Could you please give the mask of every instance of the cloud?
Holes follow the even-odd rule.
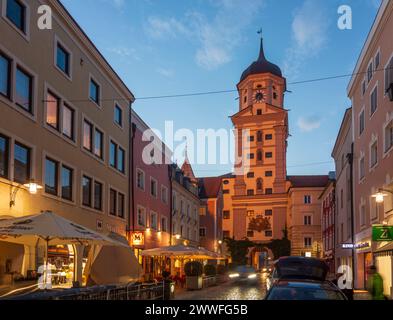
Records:
[[[149,36],[155,39],[160,39],[175,38],[181,36],[185,36],[192,41],[197,41],[197,48],[195,54],[195,60],[198,65],[208,70],[215,69],[231,61],[234,49],[242,43],[244,36],[245,29],[250,25],[263,5],[265,0],[250,0],[245,6],[243,0],[218,0],[209,2],[215,9],[215,14],[211,17],[196,11],[189,11],[181,19],[157,17],[153,16],[149,18],[146,27],[146,31]]]
[[[319,116],[313,115],[312,116],[300,117],[299,118],[297,122],[298,127],[299,127],[302,132],[310,132],[314,130],[319,128],[321,125],[321,119]]]
[[[170,69],[162,68],[158,68],[156,71],[163,76],[169,78],[173,76],[174,75],[174,71]]]
[[[125,46],[121,46],[117,47],[113,47],[107,48],[107,51],[115,54],[121,57],[122,58],[130,58],[138,61],[142,59],[138,56],[138,55],[135,49],[131,48],[123,47]]]
[[[287,49],[286,56],[283,66],[284,72],[288,78],[297,78],[300,69],[306,60],[318,54],[325,45],[327,41],[327,35],[329,23],[321,0],[305,0],[300,8],[295,11],[292,23],[292,38],[290,47]]]

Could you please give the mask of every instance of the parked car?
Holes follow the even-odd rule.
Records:
[[[307,280],[287,279],[280,279],[274,283],[268,292],[265,298],[267,300],[347,300],[346,296],[338,289],[335,285],[328,281]]]
[[[320,259],[304,257],[282,257],[274,262],[272,270],[266,281],[268,291],[274,284],[274,283],[283,278],[287,279],[310,280],[325,281],[329,269],[326,263]]]
[[[253,282],[258,280],[258,274],[254,268],[250,266],[239,266],[232,270],[229,274],[229,278],[233,279],[237,281],[244,281]]]

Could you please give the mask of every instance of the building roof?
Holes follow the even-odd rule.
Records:
[[[188,158],[187,153],[185,159],[185,160],[181,168],[181,169],[183,172],[185,177],[189,178],[192,181],[196,181],[196,179],[191,165]]]
[[[311,175],[309,176],[288,176],[287,178],[291,183],[291,188],[297,188],[316,187],[325,187],[329,181],[329,176],[327,175]]]
[[[255,74],[270,73],[277,76],[282,77],[282,73],[280,68],[276,65],[268,61],[265,56],[264,52],[263,43],[263,39],[261,39],[260,50],[259,56],[257,60],[252,63],[243,73],[241,77],[240,82],[241,82],[249,76]]]
[[[208,177],[204,178],[198,178],[199,193],[199,197],[202,199],[213,198],[217,198],[218,195],[221,188],[221,184],[222,178],[220,177]]]

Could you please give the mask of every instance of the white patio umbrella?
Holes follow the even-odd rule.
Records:
[[[45,259],[46,270],[48,267],[48,246],[52,244],[56,245],[63,244],[99,245],[108,246],[114,246],[129,247],[128,244],[115,240],[66,219],[52,212],[47,211],[39,214],[10,219],[6,219],[0,216],[0,241],[26,245],[36,245],[39,239],[44,240],[46,244]]]
[[[186,257],[192,259],[213,259],[213,253],[207,250],[181,245],[176,245],[174,246],[168,246],[145,250],[142,252],[142,256],[159,257],[157,256],[174,257]]]

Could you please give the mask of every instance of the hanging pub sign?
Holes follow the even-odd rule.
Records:
[[[375,241],[379,242],[386,241],[393,241],[393,226],[381,225],[375,225],[373,226],[372,227],[372,240]]]
[[[133,232],[131,235],[131,241],[133,246],[143,246],[144,244],[144,233],[142,232]]]

